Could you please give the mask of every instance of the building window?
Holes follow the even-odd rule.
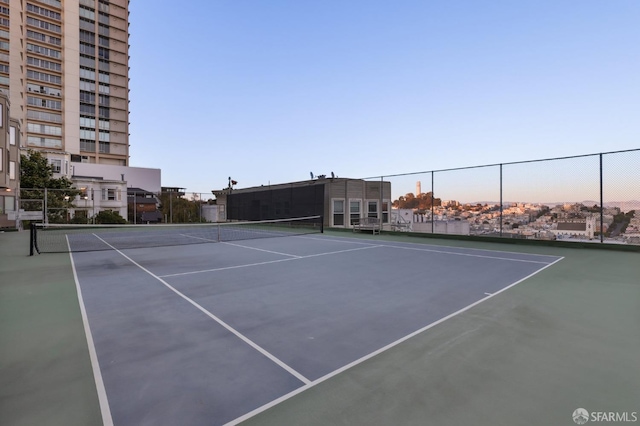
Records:
[[[90,130],[81,128],[80,131],[80,138],[84,139],[88,139],[95,140],[95,136],[96,136],[95,130]]]
[[[39,133],[57,136],[62,136],[62,131],[61,127],[34,123],[28,122],[27,125],[27,131],[31,133]]]
[[[0,203],[0,208],[4,207],[4,213],[15,211],[15,197],[13,196],[5,196],[4,199],[4,203]],[[1,214],[3,212],[1,211],[0,211]],[[1,198],[0,201],[2,201]]]
[[[103,188],[102,191],[102,200],[105,201],[115,201],[119,198],[119,194],[116,190],[111,188],[107,189],[108,188]]]
[[[9,164],[9,176],[10,180],[15,180],[16,178],[16,162],[14,161],[10,161]]]
[[[83,114],[91,115],[95,115],[95,105],[81,103],[80,106],[80,112]]]
[[[62,160],[58,159],[49,159],[49,160],[53,173],[61,173],[61,170]]]
[[[85,117],[81,116],[80,119],[80,126],[82,127],[95,129],[95,119],[93,118]]]
[[[389,208],[390,202],[388,201],[383,201],[382,206],[382,222],[385,223],[389,223]]]
[[[110,143],[108,142],[99,142],[99,152],[102,153],[106,153],[106,154],[110,153]]]
[[[83,103],[95,104],[95,97],[96,99],[95,93],[88,92],[80,90],[80,102]],[[95,85],[94,88],[95,90]]]
[[[350,224],[353,225],[359,222],[361,215],[361,200],[350,200],[349,204],[350,210]]]
[[[80,68],[80,77],[83,78],[91,80],[95,80],[95,71],[90,69],[84,68]]]
[[[84,140],[80,140],[80,150],[83,151],[91,152],[95,152],[95,140],[93,141]]]
[[[3,163],[4,165],[3,157],[3,153],[4,151],[1,147],[0,150],[0,172],[3,171]]]
[[[62,148],[62,141],[59,139],[50,138],[34,136],[29,134],[27,137],[27,146],[33,146],[49,148]]]
[[[27,78],[56,84],[61,84],[61,77],[45,73],[35,71],[31,70],[27,70]]]
[[[332,202],[332,210],[333,226],[344,226],[344,200],[340,200],[334,199]]]
[[[27,109],[27,117],[29,118],[46,121],[51,121],[57,123],[61,123],[62,119],[60,114],[49,113],[45,112],[38,111]]]
[[[367,204],[367,217],[372,218],[378,218],[378,201],[368,201]]]

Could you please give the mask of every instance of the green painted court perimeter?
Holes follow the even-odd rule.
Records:
[[[640,412],[640,252],[516,245],[466,241],[426,239],[382,235],[374,238],[563,256],[563,260],[527,280],[342,373],[317,384],[248,419],[245,424],[274,425],[573,425],[572,412],[579,407],[592,411]],[[0,233],[0,425],[101,425],[100,411],[69,256],[64,253],[27,257],[28,233]]]

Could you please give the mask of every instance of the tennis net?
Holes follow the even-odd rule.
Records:
[[[323,232],[322,216],[311,216],[309,217],[260,221],[190,224],[128,225],[79,225],[57,224],[32,224],[31,233],[30,254],[43,253],[78,252],[106,250],[169,246],[223,242],[300,235]]]

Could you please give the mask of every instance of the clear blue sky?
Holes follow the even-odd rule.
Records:
[[[309,179],[309,171],[352,178],[640,148],[640,0],[527,1],[448,1],[190,0],[178,3],[165,0],[138,0],[130,3],[130,122],[131,166],[162,168],[162,184],[203,193],[226,186],[229,175],[243,187]]]

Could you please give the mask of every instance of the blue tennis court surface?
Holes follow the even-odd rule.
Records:
[[[105,421],[120,425],[188,425],[236,423],[271,404],[310,387],[400,341],[444,319],[523,280],[558,261],[560,257],[313,235],[211,244],[74,253],[73,262],[95,350],[94,364]]]

